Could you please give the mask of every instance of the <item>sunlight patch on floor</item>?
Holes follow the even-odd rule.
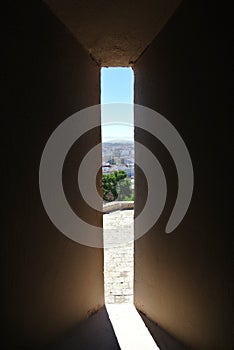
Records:
[[[107,304],[106,308],[111,322],[121,350],[160,350],[151,335],[133,304]]]

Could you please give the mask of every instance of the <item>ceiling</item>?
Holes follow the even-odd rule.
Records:
[[[182,0],[179,0],[113,0],[43,0],[52,11],[66,26],[86,49],[97,63],[101,66],[129,66],[134,64],[134,63],[163,27]]]

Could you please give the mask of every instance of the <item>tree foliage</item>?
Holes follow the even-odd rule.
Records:
[[[103,195],[103,199],[106,201],[110,202],[116,200],[118,197],[118,200],[127,200],[132,196],[131,185],[131,181],[127,176],[126,172],[124,171],[114,171],[113,173],[109,174],[103,174],[102,179]]]
[[[118,200],[122,201],[127,200],[131,200],[132,193],[131,186],[131,180],[127,177],[118,182],[117,185]]]

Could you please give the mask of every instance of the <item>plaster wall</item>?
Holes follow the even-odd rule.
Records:
[[[231,179],[227,167],[231,160],[230,150],[227,105],[224,91],[227,86],[225,67],[227,38],[221,31],[217,31],[217,16],[215,6],[211,8],[206,2],[184,1],[175,14],[134,66],[135,78],[135,103],[150,107],[164,116],[175,126],[186,143],[192,159],[195,177],[194,192],[190,207],[184,219],[174,232],[169,235],[165,234],[165,227],[176,199],[177,187],[177,175],[174,163],[164,146],[148,134],[139,129],[135,129],[135,139],[149,148],[160,161],[166,175],[168,187],[167,203],[162,216],[155,226],[144,236],[135,242],[135,305],[150,318],[181,341],[191,349],[232,349],[231,330],[231,241],[229,224],[228,194],[231,187]],[[136,168],[135,189],[135,211],[139,212],[144,203],[147,186],[143,174]]]
[[[79,41],[88,51],[100,66],[131,66],[159,32],[173,13],[182,0],[148,0],[140,1],[112,0],[113,1],[105,0],[100,1],[92,0],[87,1],[79,0],[44,0],[54,13],[67,27]]]
[[[3,213],[6,220],[1,236],[4,268],[3,281],[5,295],[4,314],[5,333],[2,340],[6,348],[22,349],[27,346],[34,349],[56,338],[98,309],[104,304],[103,275],[103,249],[90,248],[71,241],[58,231],[47,216],[41,201],[39,190],[39,165],[42,152],[47,140],[55,128],[65,119],[82,108],[99,103],[99,69],[96,64],[62,24],[52,14],[41,1],[9,2],[4,13],[6,34],[3,40],[3,50],[2,55],[5,59],[2,71],[4,82],[2,92],[3,101],[2,114],[2,156],[4,178],[2,192]],[[85,210],[80,194],[75,191],[77,178],[78,165],[83,155],[94,145],[100,141],[100,129],[96,128],[77,143],[70,152],[66,161],[63,177],[65,192],[74,210],[78,212],[81,206]],[[85,218],[95,225],[102,226],[102,217],[90,209],[85,212]]]

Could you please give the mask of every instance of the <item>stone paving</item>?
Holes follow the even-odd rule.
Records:
[[[133,303],[133,279],[134,259],[133,222],[134,210],[119,210],[103,215],[104,246],[104,269],[105,291],[105,300],[106,304],[125,303]]]

